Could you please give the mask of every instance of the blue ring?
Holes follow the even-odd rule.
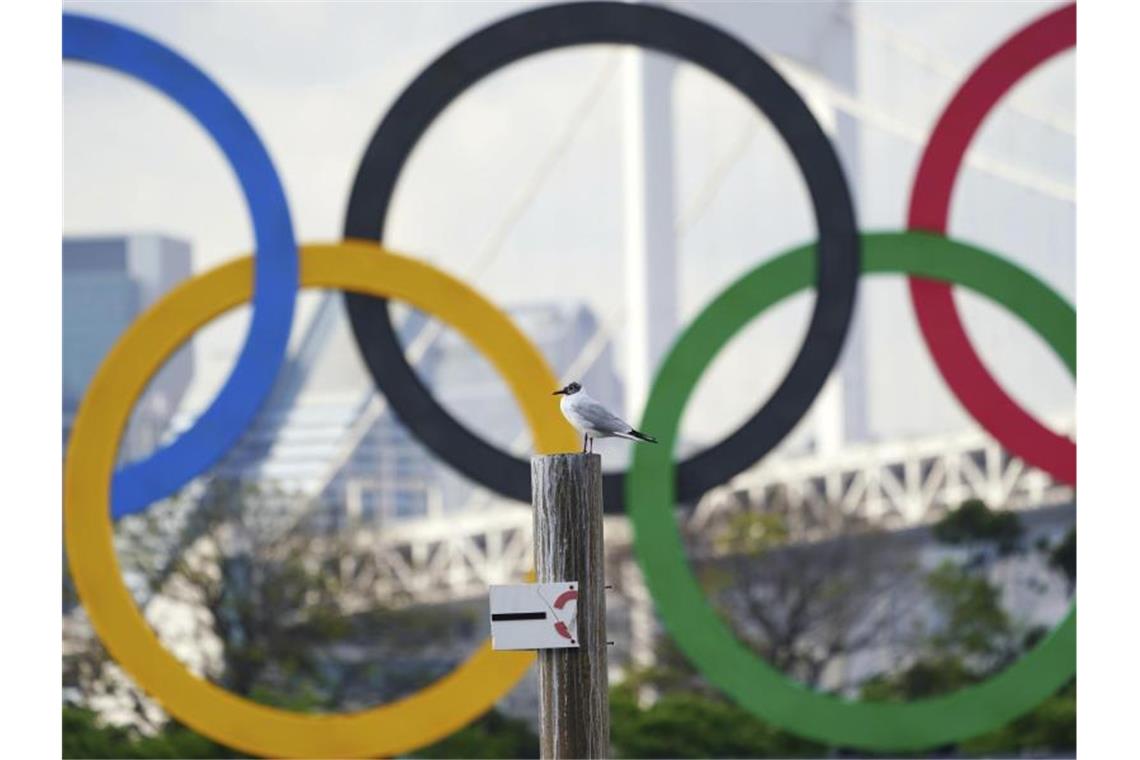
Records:
[[[256,247],[252,319],[239,357],[223,388],[205,412],[181,436],[146,459],[123,466],[114,475],[111,495],[112,515],[115,519],[144,510],[150,503],[169,496],[215,463],[237,442],[269,394],[286,353],[299,277],[297,248],[284,190],[268,153],[249,122],[223,90],[191,62],[152,39],[116,24],[67,12],[63,16],[62,57],[103,66],[130,75],[160,91],[182,106],[212,137],[237,175],[253,222]]]

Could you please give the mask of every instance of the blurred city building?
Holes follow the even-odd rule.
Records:
[[[489,504],[468,480],[443,464],[407,431],[377,392],[358,355],[337,294],[326,294],[279,378],[273,394],[242,440],[213,473],[220,478],[243,481],[282,495],[282,510],[296,510],[299,496],[307,497],[306,518],[325,529],[349,525],[377,528],[397,520],[432,517]],[[418,373],[440,401],[469,428],[492,432],[501,445],[525,454],[529,438],[521,412],[496,370],[454,331],[441,330],[417,311],[404,310],[399,330],[406,346],[426,345],[414,362]],[[580,304],[531,304],[507,308],[509,316],[536,344],[558,374],[567,372],[598,332],[598,319],[588,307]],[[618,410],[622,408],[622,385],[614,365],[612,346],[607,341],[591,350],[591,365],[578,376],[596,397]],[[175,425],[175,432],[190,425],[184,414]]]
[[[191,274],[191,247],[187,242],[162,235],[138,233],[118,236],[70,237],[63,238],[63,441],[66,446],[71,426],[86,387],[110,349],[135,318],[174,285]],[[149,385],[137,405],[120,447],[119,460],[128,461],[148,454],[164,435],[194,375],[194,362],[191,350],[178,351]]]

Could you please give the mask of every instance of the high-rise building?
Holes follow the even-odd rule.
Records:
[[[65,445],[82,396],[103,359],[135,317],[179,281],[191,275],[191,248],[187,242],[156,234],[64,238],[62,247],[63,265],[63,438]],[[194,366],[190,349],[178,351],[151,382],[140,400],[120,447],[119,459],[125,461],[146,456],[159,443],[191,380]]]

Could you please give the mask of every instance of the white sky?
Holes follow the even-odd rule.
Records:
[[[389,225],[391,247],[426,258],[459,275],[551,148],[569,115],[601,81],[601,95],[490,267],[469,279],[501,305],[538,300],[586,300],[603,316],[622,304],[621,70],[607,75],[615,48],[593,46],[543,55],[498,73],[467,93],[437,121],[404,171]],[[66,8],[122,22],[160,39],[198,64],[234,98],[266,143],[285,185],[299,241],[338,239],[356,162],[388,105],[431,59],[472,30],[526,4],[482,3],[64,3]],[[251,229],[237,183],[209,138],[173,104],[124,76],[83,65],[64,66],[65,234],[158,231],[191,240],[199,271],[251,248]],[[718,291],[762,259],[815,235],[803,181],[773,131],[736,93],[702,72],[683,66],[676,89],[678,186],[677,207],[683,216],[712,171],[753,124],[759,131],[726,175],[712,201],[680,239],[681,324],[691,319]],[[1056,3],[956,3],[860,3],[844,13],[857,21],[859,102],[892,123],[924,136],[962,77],[1000,40]],[[880,435],[912,434],[972,425],[945,391],[919,342],[901,280],[891,278],[862,288],[869,331],[869,397],[873,430]],[[952,219],[954,234],[1007,254],[1072,299],[1075,291],[1074,205],[973,170],[959,181]],[[1073,55],[1062,55],[1026,79],[988,120],[975,148],[1017,170],[1071,188],[1075,183]],[[806,327],[810,296],[804,295],[757,321],[725,351],[702,383],[684,421],[686,435],[713,439],[746,417],[782,376]],[[984,358],[1013,395],[1041,415],[1073,410],[1072,385],[1053,356],[1001,310],[964,295],[959,299]],[[901,228],[920,144],[885,129],[869,125],[863,132],[862,174],[856,183],[862,229]],[[200,374],[192,394],[195,405],[209,398],[226,373],[244,333],[244,314],[235,314],[204,330],[194,344]],[[748,7],[749,14],[782,18],[788,6]],[[299,324],[313,300],[302,298]]]

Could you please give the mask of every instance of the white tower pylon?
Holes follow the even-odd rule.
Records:
[[[653,376],[674,335],[677,318],[677,250],[674,227],[675,220],[672,93],[676,63],[666,56],[637,49],[623,52],[624,122],[623,147],[624,157],[626,281],[626,343],[625,416],[636,424],[642,414]]]
[[[675,333],[678,319],[677,241],[675,235],[675,187],[673,90],[676,62],[672,57],[632,48],[624,53],[624,158],[626,286],[626,363],[624,415],[636,424],[643,411],[652,378]],[[746,42],[769,55],[780,56],[811,72],[809,76],[791,78],[835,145],[857,207],[859,191],[860,125],[856,117],[836,107],[823,89],[810,86],[813,77],[857,97],[857,65],[853,28],[843,20],[851,14],[847,0],[798,5],[723,2],[679,3],[683,10],[741,35]],[[865,326],[861,308],[857,305],[840,365],[822,393],[811,420],[817,449],[834,452],[845,443],[865,440],[869,434]]]

